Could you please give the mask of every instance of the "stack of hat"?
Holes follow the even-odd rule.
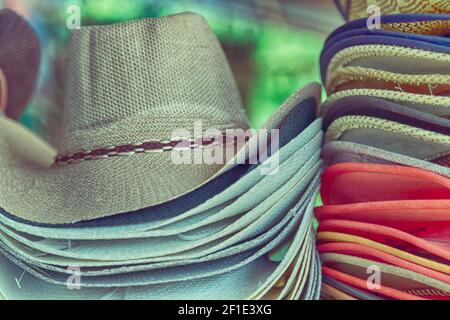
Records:
[[[247,130],[247,120],[230,70],[219,43],[205,21],[195,14],[187,13],[156,19],[147,19],[106,26],[84,27],[72,34],[68,56],[66,95],[58,149],[54,149],[6,115],[19,112],[20,104],[7,105],[6,113],[0,117],[0,298],[16,299],[317,299],[320,293],[321,275],[313,225],[313,207],[320,180],[320,149],[322,142],[322,122],[317,117],[317,107],[320,100],[320,85],[313,84],[292,95],[265,124],[264,129],[242,139],[229,133]],[[1,33],[0,50],[18,47],[26,38],[4,38]],[[8,23],[21,23],[21,17],[8,13]],[[11,78],[7,72],[2,87],[10,89]],[[29,57],[36,57],[38,47],[26,51]],[[32,30],[28,30],[27,37],[35,37]]]
[[[318,247],[323,265],[323,297],[338,299],[450,299],[450,41],[450,2],[430,1],[337,1],[349,22],[332,33],[327,40],[321,58],[322,78],[329,96],[322,109],[326,134],[323,157],[328,167],[323,176],[321,193],[325,205],[315,210],[319,220]],[[377,5],[381,14],[379,26],[371,24],[377,18],[366,19],[368,5]]]

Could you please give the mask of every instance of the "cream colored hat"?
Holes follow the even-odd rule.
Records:
[[[180,143],[173,135],[175,130],[186,130],[190,135],[181,138],[192,151],[202,146],[203,131],[194,136],[194,126],[199,120],[204,130],[212,128],[223,132],[227,129],[247,128],[246,116],[230,69],[220,45],[207,23],[198,15],[187,13],[156,19],[147,19],[106,26],[90,26],[74,32],[70,40],[63,112],[58,150],[56,151],[5,116],[0,118],[0,177],[0,207],[20,218],[43,223],[70,223],[140,209],[176,198],[200,186],[219,172],[225,164],[175,164],[171,157],[174,147]]]
[[[30,221],[49,224],[62,224],[94,219],[142,209],[169,201],[196,189],[223,172],[235,163],[235,158],[223,164],[176,164],[171,157],[181,139],[187,150],[205,149],[217,141],[202,133],[206,140],[199,139],[192,128],[201,119],[203,129],[215,128],[222,132],[228,129],[247,129],[247,119],[231,71],[218,41],[203,18],[190,12],[156,19],[147,19],[105,26],[84,27],[72,34],[68,55],[67,79],[59,145],[57,151],[10,119],[0,115],[0,207],[13,216]],[[315,85],[294,95],[269,119],[264,128],[276,128],[296,105],[305,98],[305,94],[318,99],[320,88]],[[253,141],[254,137],[240,148],[236,157],[249,156],[246,146]],[[189,136],[174,136],[173,132],[180,129],[187,130]]]
[[[54,150],[45,143],[5,116],[0,116],[0,207],[20,218],[43,223],[68,223],[101,217],[154,205],[173,199],[198,187],[214,176],[225,165],[189,164],[175,164],[171,158],[171,151],[177,142],[172,139],[174,130],[183,129],[193,134],[194,124],[201,120],[203,129],[214,128],[220,130],[247,127],[247,121],[233,77],[220,45],[204,19],[194,14],[187,13],[162,18],[141,20],[106,26],[85,27],[72,33],[68,55],[66,93],[58,150]],[[202,145],[196,137],[187,141],[188,147],[194,149]]]

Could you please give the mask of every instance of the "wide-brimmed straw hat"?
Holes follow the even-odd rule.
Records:
[[[4,9],[0,11],[0,110],[3,110],[10,117],[16,119],[20,116],[30,97],[34,88],[39,64],[40,52],[40,45],[36,34],[25,20],[14,12],[8,9]]]
[[[162,18],[140,20],[106,26],[83,27],[72,34],[68,55],[67,76],[59,145],[57,151],[10,119],[0,116],[0,146],[3,151],[0,156],[0,207],[17,218],[41,223],[61,224],[93,219],[145,208],[172,200],[198,188],[224,172],[238,160],[249,156],[248,146],[257,136],[241,146],[235,157],[220,164],[176,164],[171,156],[181,141],[188,151],[206,150],[209,145],[219,145],[223,149],[228,148],[219,142],[228,140],[225,133],[228,129],[247,129],[248,124],[232,74],[219,43],[203,18],[191,12]],[[267,122],[262,128],[275,129],[287,114],[304,98],[303,94],[294,94]],[[217,138],[200,131],[201,140],[193,128],[200,119],[204,131],[213,128],[224,134]],[[187,136],[173,136],[174,130],[183,130]],[[316,86],[311,91],[320,91]]]

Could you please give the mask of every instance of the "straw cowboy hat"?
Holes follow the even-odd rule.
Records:
[[[85,27],[73,33],[70,42],[64,105],[59,144],[56,151],[41,140],[7,117],[0,115],[0,176],[0,207],[16,218],[47,224],[63,224],[94,219],[137,210],[167,202],[197,189],[232,166],[235,158],[221,164],[175,164],[171,156],[180,140],[189,149],[202,149],[215,142],[214,137],[204,140],[192,133],[195,124],[201,119],[203,129],[214,128],[223,132],[229,129],[248,129],[247,119],[231,71],[218,41],[203,18],[190,12],[161,18],[140,20],[105,26]],[[263,128],[272,129],[297,104],[299,97],[290,98],[269,120]],[[173,131],[182,129],[191,133],[188,137],[173,137]],[[236,157],[248,156],[247,144],[241,147]]]
[[[33,90],[39,65],[40,49],[39,41],[35,33],[25,20],[14,12],[8,9],[0,10],[0,110],[5,111],[8,116],[12,118],[17,119],[28,101]]]

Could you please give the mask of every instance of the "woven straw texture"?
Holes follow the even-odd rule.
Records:
[[[336,0],[337,3],[344,15],[349,21],[361,18],[368,17],[367,8],[372,5],[375,5],[379,7],[382,14],[411,13],[450,13],[450,3],[446,0]]]
[[[437,296],[450,297],[450,292],[437,289],[408,289],[404,291],[406,292],[417,296]]]
[[[450,33],[450,20],[433,20],[431,21],[424,21],[406,22],[390,23],[382,24],[381,27],[382,29],[390,31],[404,32],[409,33],[427,35],[433,35],[444,36]]]
[[[408,103],[442,107],[448,109],[450,114],[450,98],[448,97],[434,96],[393,91],[386,90],[366,89],[353,89],[351,90],[346,90],[337,92],[331,95],[327,98],[327,102],[331,103],[345,97],[354,96],[365,96],[376,97],[381,98],[400,103]]]
[[[378,129],[381,130],[404,135],[419,139],[426,143],[436,143],[450,146],[450,136],[436,133],[431,131],[429,131],[387,120],[363,116],[345,116],[335,120],[330,126],[326,133],[326,141],[338,140],[346,131],[351,130],[366,128]]]
[[[351,67],[343,70],[338,73],[334,83],[331,83],[327,88],[328,93],[333,93],[342,90],[346,90],[362,88],[367,88],[393,90],[397,90],[403,92],[422,94],[426,94],[442,96],[450,96],[450,85],[448,85],[450,76],[444,75],[408,75],[402,78],[401,74],[357,67]]]
[[[13,119],[19,118],[33,91],[37,75],[40,57],[40,46],[39,41],[35,33],[25,20],[14,12],[8,9],[0,10],[0,68],[6,76],[8,92],[8,100],[6,114]]]
[[[106,26],[97,26],[89,27],[73,33],[69,53],[65,106],[59,151],[64,152],[82,149],[126,143],[140,142],[150,139],[166,139],[171,137],[174,130],[179,129],[193,130],[194,123],[199,120],[203,121],[204,130],[213,127],[218,129],[240,127],[247,128],[247,122],[236,85],[219,43],[207,24],[200,16],[188,13],[156,19],[147,19]]]
[[[331,105],[340,99],[355,96],[361,96],[374,97],[383,99],[398,103],[414,110],[444,118],[450,119],[450,98],[443,96],[435,96],[427,94],[420,94],[378,89],[351,89],[349,90],[344,90],[336,92],[327,98],[327,103],[322,106],[322,113],[324,112],[328,105]]]
[[[421,62],[434,63],[440,66],[443,64],[450,64],[450,58],[449,54],[412,48],[403,47],[386,45],[358,45],[341,50],[333,57],[329,64],[327,74],[333,74],[337,69],[348,66],[350,64],[363,58],[378,57],[388,58],[389,57],[396,57],[408,59],[410,60],[417,59],[417,62]]]
[[[434,86],[439,85],[439,88],[434,88],[434,92],[440,92],[437,94],[447,93],[450,80],[449,72],[450,60],[450,56],[446,54],[409,48],[380,45],[365,45],[363,46],[356,46],[342,50],[333,57],[328,67],[327,88],[328,92],[333,93],[339,90],[342,85],[349,85],[348,82],[361,82],[376,81],[372,86],[376,85],[376,82],[391,82],[390,87],[395,87],[395,84],[405,84],[415,86],[425,85],[424,88],[411,88],[419,93],[430,91],[429,86]],[[434,70],[427,71],[430,74],[425,74],[428,69],[423,66],[434,66]],[[371,86],[368,84],[360,84],[350,84],[350,90],[352,86]],[[395,57],[396,64],[393,63]],[[413,69],[409,66],[415,66]],[[383,69],[379,68],[383,65]]]

